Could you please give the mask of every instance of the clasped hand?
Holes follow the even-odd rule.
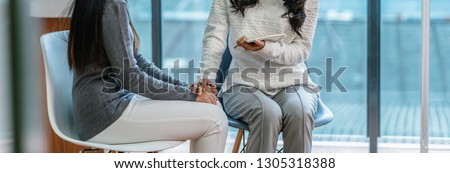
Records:
[[[191,84],[190,88],[192,92],[192,93],[197,94],[197,102],[209,103],[212,104],[217,105],[218,98],[217,97],[217,85],[209,80],[207,79],[201,79],[195,83]]]

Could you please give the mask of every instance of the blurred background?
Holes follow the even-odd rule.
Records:
[[[11,150],[8,144],[12,143],[11,142],[11,127],[10,113],[8,99],[9,95],[7,95],[9,90],[8,85],[9,78],[8,77],[9,71],[8,64],[8,57],[7,59],[9,49],[8,44],[7,35],[6,31],[8,30],[6,23],[8,23],[8,19],[7,15],[8,13],[7,7],[6,0],[0,0],[0,23],[2,23],[0,26],[0,38],[4,38],[0,40],[0,80],[4,81],[0,83],[0,152],[10,151]]]
[[[335,114],[335,119],[329,124],[314,130],[314,152],[369,152],[369,141],[367,135],[367,93],[372,92],[367,89],[368,49],[368,2],[363,0],[321,0],[320,14],[311,57],[307,60],[310,67],[319,68],[324,72],[330,70],[334,73],[341,67],[346,69],[339,79],[346,91],[334,87],[322,92],[321,97]],[[381,0],[381,68],[380,137],[378,141],[378,152],[419,152],[420,120],[420,90],[421,42],[421,0]],[[133,22],[140,35],[143,52],[151,61],[154,57],[154,33],[152,27],[155,21],[153,15],[156,8],[161,15],[161,19],[156,20],[162,27],[161,32],[157,33],[161,40],[161,57],[157,57],[161,62],[163,68],[170,69],[178,59],[181,67],[188,67],[188,62],[194,60],[197,67],[202,54],[202,38],[212,0],[169,0],[161,1],[161,8],[152,7],[152,0],[128,0]],[[450,0],[431,0],[431,47],[430,134],[431,152],[450,152],[450,69],[450,59],[446,57],[450,52],[450,9]],[[11,112],[13,108],[10,81],[21,76],[11,73],[10,43],[8,39],[11,31],[8,0],[0,0],[0,39],[0,58],[0,119],[0,152],[13,152],[13,133]],[[37,100],[34,107],[24,101],[21,106],[24,109],[31,109],[33,119],[24,118],[20,124],[35,130],[31,134],[45,134],[38,137],[24,138],[25,141],[41,141],[36,149],[31,149],[30,152],[70,152],[78,147],[63,143],[64,147],[56,146],[58,139],[51,132],[46,124],[46,113],[42,90],[42,72],[31,74],[39,85],[39,89],[27,88],[36,94]],[[55,27],[55,18],[61,17],[61,12],[68,0],[32,0],[30,4],[32,8],[21,10],[30,11],[31,20],[40,25],[41,31],[27,31],[36,34],[32,37],[37,38],[43,33],[57,30],[65,27]],[[22,61],[34,62],[36,71],[42,70],[39,50]],[[326,86],[325,76],[312,75],[313,80],[322,86]],[[235,141],[236,129],[230,129],[229,144]],[[331,58],[333,69],[326,69],[326,58]],[[180,78],[187,81],[195,81],[186,75]],[[34,137],[25,130],[23,134]],[[38,44],[33,46],[40,48]]]

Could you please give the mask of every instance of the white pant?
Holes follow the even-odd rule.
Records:
[[[190,152],[199,153],[215,153],[224,152],[228,128],[228,121],[226,116],[221,107],[210,104],[194,102],[180,101],[161,101],[153,100],[140,96],[136,96],[130,103],[120,118],[105,130],[88,141],[112,144],[119,144],[139,142],[164,141],[180,141],[191,140]]]

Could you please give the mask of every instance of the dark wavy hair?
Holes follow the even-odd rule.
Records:
[[[289,18],[289,21],[293,31],[299,35],[302,36],[300,32],[303,25],[307,16],[306,17],[305,10],[305,5],[307,0],[282,0],[284,1],[284,5],[287,9],[286,13],[282,15],[282,17]],[[259,4],[259,0],[230,0],[231,3],[233,8],[234,8],[236,13],[240,12],[241,14],[245,16],[244,12],[246,8],[252,8]]]
[[[69,66],[72,70],[74,68],[77,73],[80,74],[84,72],[86,66],[93,63],[98,69],[103,63],[107,62],[106,52],[105,52],[103,35],[102,20],[106,2],[108,0],[72,0],[68,7],[67,12],[70,17],[70,31],[68,41],[68,60]],[[135,49],[139,48],[139,37],[132,23],[130,21],[130,25],[135,36],[134,43]]]

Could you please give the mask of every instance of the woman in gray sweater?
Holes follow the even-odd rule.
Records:
[[[180,141],[191,140],[191,152],[223,152],[227,135],[227,117],[217,103],[216,94],[205,92],[196,95],[189,89],[188,85],[165,74],[152,63],[147,60],[139,51],[139,38],[130,20],[127,2],[126,0],[75,0],[72,5],[71,12],[72,18],[69,38],[68,57],[69,67],[74,71],[73,98],[74,114],[76,127],[82,140],[110,144],[117,144],[169,140]]]

